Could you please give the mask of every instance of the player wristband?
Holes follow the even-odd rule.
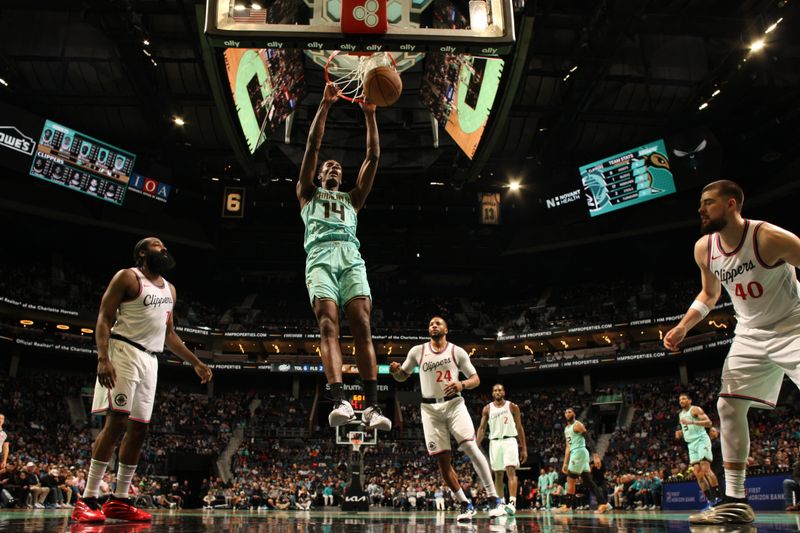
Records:
[[[695,300],[690,306],[689,308],[697,311],[701,314],[701,319],[706,317],[709,314],[710,310],[708,306],[699,300]]]

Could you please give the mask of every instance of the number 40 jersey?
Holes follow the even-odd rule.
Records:
[[[720,281],[730,296],[738,320],[737,328],[762,328],[776,323],[792,315],[800,315],[800,289],[794,267],[780,260],[775,265],[767,265],[759,255],[758,244],[759,230],[763,222],[755,220],[745,220],[745,225],[741,239],[737,247],[730,251],[724,250],[718,232],[708,236],[708,267]]]

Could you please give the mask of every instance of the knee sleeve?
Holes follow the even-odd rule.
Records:
[[[752,401],[737,398],[719,397],[717,404],[718,411],[720,418],[720,435],[723,460],[727,462],[746,463],[749,454],[750,442],[747,415]]]

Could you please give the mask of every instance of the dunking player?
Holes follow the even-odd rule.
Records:
[[[711,467],[713,457],[711,440],[707,431],[713,423],[700,407],[692,405],[692,399],[688,393],[682,393],[679,397],[679,402],[681,409],[678,414],[680,428],[676,433],[676,439],[684,439],[688,446],[690,463],[692,467],[699,486],[709,503],[709,508],[720,496],[718,480]]]
[[[367,103],[360,104],[366,119],[367,141],[366,154],[354,187],[349,193],[338,190],[342,184],[342,167],[336,160],[326,160],[317,170],[317,161],[329,110],[338,99],[336,86],[328,83],[311,127],[296,189],[305,228],[304,247],[307,254],[305,276],[310,299],[320,330],[320,354],[335,406],[329,416],[330,426],[340,426],[354,420],[354,412],[350,402],[346,401],[342,383],[342,356],[339,341],[339,307],[343,307],[353,336],[357,364],[368,406],[361,415],[367,427],[387,431],[391,430],[391,421],[381,413],[377,399],[377,363],[370,330],[371,296],[364,262],[359,252],[360,243],[356,236],[357,216],[372,188],[378,164],[380,149],[374,105]]]
[[[747,414],[750,407],[774,408],[785,374],[800,386],[800,290],[795,271],[800,264],[800,239],[794,234],[768,223],[742,218],[743,190],[729,179],[709,183],[701,193],[699,212],[703,236],[694,245],[694,258],[701,271],[702,289],[679,324],[664,336],[664,346],[670,350],[677,350],[687,333],[706,316],[719,298],[721,285],[725,287],[733,304],[738,321],[734,339],[722,370],[722,384],[717,405],[721,423],[720,431],[725,473],[725,496],[712,509],[690,517],[690,522],[700,524],[748,523],[755,519],[752,508],[747,502],[745,487],[746,460],[749,454],[749,432]]]
[[[564,415],[567,423],[564,432],[566,441],[564,461],[561,472],[567,475],[567,482],[566,501],[558,511],[567,512],[573,507],[576,488],[576,479],[580,477],[585,486],[591,490],[596,497],[598,506],[596,513],[603,513],[608,510],[607,495],[595,483],[590,475],[589,452],[586,446],[588,440],[591,447],[593,447],[591,439],[584,425],[576,419],[575,411],[571,408],[566,408]]]
[[[451,433],[461,450],[469,457],[487,493],[496,502],[488,514],[493,518],[506,514],[503,502],[497,496],[488,462],[476,443],[473,423],[461,394],[464,390],[479,387],[480,379],[465,350],[448,342],[446,337],[448,330],[446,322],[442,317],[434,316],[429,323],[430,342],[412,347],[402,365],[392,361],[390,371],[395,380],[403,382],[412,374],[415,367],[420,366],[420,381],[422,394],[421,415],[423,429],[429,455],[436,456],[442,478],[450,488],[461,505],[461,512],[458,516],[457,521],[470,521],[476,512],[460,485],[452,464],[450,438]],[[459,380],[459,372],[463,373],[468,379]]]
[[[490,442],[489,449],[490,465],[495,474],[495,486],[499,495],[503,495],[503,475],[505,471],[508,475],[509,501],[505,511],[512,516],[516,511],[517,482],[516,469],[527,460],[527,449],[524,431],[522,425],[519,406],[505,399],[505,390],[503,384],[495,384],[492,390],[493,402],[484,407],[480,424],[477,434],[477,442],[479,446],[483,439],[488,421]]]
[[[161,276],[175,265],[164,244],[156,237],[141,239],[134,249],[135,268],[120,270],[112,279],[101,300],[95,333],[98,355],[98,365],[92,412],[106,414],[105,426],[94,441],[91,461],[83,497],[78,500],[72,514],[72,520],[79,522],[101,522],[108,518],[136,521],[150,521],[151,515],[133,506],[128,495],[152,412],[157,384],[158,359],[156,355],[167,346],[171,352],[192,365],[202,384],[212,379],[212,371],[188,349],[174,330],[172,312],[176,296],[175,288]],[[118,454],[117,484],[114,493],[101,508],[97,499],[105,471],[122,433],[125,433]]]

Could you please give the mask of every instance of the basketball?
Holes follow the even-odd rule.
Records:
[[[393,105],[400,97],[402,90],[402,81],[399,74],[392,68],[384,66],[380,66],[371,70],[366,74],[364,82],[364,93],[367,100],[379,107],[385,107]]]

